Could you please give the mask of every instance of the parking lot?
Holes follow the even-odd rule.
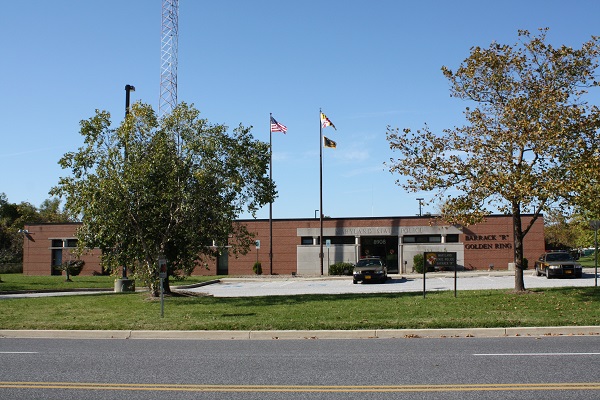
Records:
[[[377,293],[418,292],[423,292],[423,280],[422,275],[390,275],[390,279],[385,284],[352,284],[352,277],[299,277],[283,276],[252,278],[224,278],[217,283],[193,288],[187,288],[184,290],[197,292],[216,297],[240,297],[315,294]],[[506,271],[497,272],[459,273],[456,283],[457,290],[504,289],[514,289],[514,272]],[[525,271],[524,278],[526,288],[571,287],[595,286],[594,269],[585,269],[582,279],[548,279],[536,276],[530,271]],[[435,291],[454,290],[455,284],[454,274],[449,273],[430,273],[425,282],[426,291]]]

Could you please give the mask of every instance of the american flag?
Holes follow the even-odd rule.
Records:
[[[287,127],[284,125],[278,122],[271,116],[270,118],[271,128],[271,132],[282,132],[285,134],[287,131]]]

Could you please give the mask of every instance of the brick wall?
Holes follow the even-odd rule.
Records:
[[[24,228],[30,233],[24,238],[23,269],[23,275],[50,275],[52,270],[52,252],[51,247],[52,243],[52,239],[61,239],[74,238],[76,230],[79,224],[74,223],[70,224],[49,224],[29,225]],[[92,275],[95,273],[101,273],[100,260],[100,251],[96,249],[79,257],[72,254],[72,249],[64,248],[62,251],[62,261],[81,259],[86,263],[80,275]]]
[[[465,267],[470,269],[487,270],[492,263],[495,269],[506,270],[513,257],[512,216],[491,216],[483,223],[464,228],[459,237],[459,242],[464,244]],[[73,238],[79,224],[42,224],[27,226],[32,240],[24,240],[24,253],[23,272],[27,275],[49,275],[51,271],[51,238]],[[297,271],[297,248],[301,243],[301,239],[298,235],[298,228],[319,229],[319,219],[282,219],[273,221],[273,274],[290,275]],[[269,252],[269,220],[241,220],[261,243],[259,251],[252,245],[247,255],[230,255],[228,261],[228,275],[253,275],[252,267],[257,260],[261,262],[263,273],[267,275],[270,271]],[[323,223],[324,229],[332,228],[407,227],[429,227],[437,223],[426,217],[353,218],[325,219]],[[543,219],[539,218],[535,223],[525,240],[525,257],[529,259],[530,267],[533,267],[533,262],[544,250],[544,238]],[[80,258],[86,262],[82,275],[88,275],[101,272],[99,261],[99,252],[97,249]],[[207,260],[209,269],[197,268],[194,273],[200,275],[215,275],[217,271],[217,260]],[[63,251],[63,261],[68,260],[70,250]],[[523,216],[524,226],[531,220],[531,216]]]

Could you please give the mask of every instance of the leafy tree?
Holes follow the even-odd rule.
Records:
[[[160,291],[157,269],[158,256],[166,256],[170,276],[188,274],[201,263],[204,257],[217,255],[212,244],[227,245],[232,253],[246,253],[254,240],[244,226],[234,221],[245,209],[252,213],[275,197],[275,188],[267,174],[269,155],[269,145],[253,139],[249,129],[240,125],[228,136],[226,126],[209,124],[194,107],[181,103],[168,115],[159,120],[150,106],[137,103],[118,129],[111,129],[110,114],[98,110],[95,116],[80,123],[85,145],[76,151],[65,154],[59,163],[63,168],[72,170],[70,176],[62,178],[51,193],[66,197],[66,208],[69,213],[82,219],[82,226],[78,232],[79,251],[96,247],[101,248],[103,267],[116,273],[125,264],[136,277],[144,280],[155,297]]]
[[[16,204],[9,203],[7,197],[5,193],[0,193],[0,220],[5,221],[10,221],[11,223],[17,219],[20,216]]]
[[[515,290],[524,292],[523,269],[523,240],[543,211],[574,201],[573,189],[580,187],[584,176],[597,174],[596,132],[600,124],[600,111],[583,100],[587,88],[599,85],[594,79],[600,47],[595,36],[579,49],[563,46],[556,48],[546,42],[547,29],[540,29],[538,36],[519,30],[519,42],[512,46],[493,43],[488,48],[472,47],[470,54],[455,72],[445,66],[441,69],[450,82],[452,96],[472,102],[475,106],[464,111],[468,125],[445,130],[439,136],[426,127],[415,132],[405,128],[402,133],[388,126],[387,137],[391,148],[400,153],[400,158],[391,160],[390,171],[409,177],[406,181],[396,183],[411,191],[436,191],[435,196],[442,204],[442,216],[447,222],[468,225],[482,221],[492,207],[512,216],[515,248]],[[525,225],[522,218],[523,213],[533,214],[531,220]],[[447,194],[454,189],[457,194]]]
[[[60,201],[57,199],[51,199],[45,200],[39,210],[31,204],[26,202],[22,202],[18,204],[10,203],[5,193],[0,193],[0,264],[7,263],[22,263],[23,235],[18,231],[23,229],[26,224],[50,222],[67,222],[68,218],[60,209]],[[52,207],[45,207],[46,204],[52,204]]]
[[[22,260],[18,257],[18,252],[15,256],[12,246],[14,240],[10,231],[10,227],[12,223],[18,216],[16,206],[9,203],[5,193],[0,193],[0,264],[4,263],[19,262]]]
[[[560,211],[554,210],[547,213],[544,217],[544,227],[546,247],[550,249],[568,249],[576,247],[578,233],[574,222]]]
[[[67,214],[64,210],[61,210],[61,203],[59,198],[51,198],[43,201],[39,208],[39,216],[44,222],[53,223],[57,223],[68,222],[72,220]]]

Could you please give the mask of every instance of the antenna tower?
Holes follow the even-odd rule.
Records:
[[[178,18],[179,0],[163,0],[162,5],[161,56],[161,75],[160,88],[159,111],[159,117],[173,110],[177,104],[177,73],[178,41]]]

